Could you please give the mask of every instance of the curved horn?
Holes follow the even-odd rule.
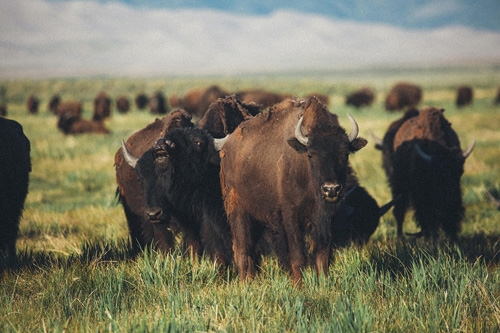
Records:
[[[303,116],[301,116],[297,123],[295,130],[295,136],[298,141],[305,146],[307,146],[308,140],[308,138],[302,134],[301,127],[303,120]]]
[[[358,126],[354,118],[349,114],[347,114],[351,124],[351,131],[348,136],[349,141],[351,142],[355,140],[358,134],[359,130]]]
[[[122,138],[122,143],[121,147],[123,155],[128,165],[135,169],[138,159],[139,158],[134,157],[127,149],[125,143],[125,142]]]
[[[418,154],[421,158],[427,162],[431,162],[432,160],[432,156],[424,152],[420,147],[418,143],[415,143],[415,149]]]
[[[225,142],[229,136],[227,135],[223,138],[214,138],[214,146],[217,151],[220,151],[222,148]]]
[[[383,144],[383,143],[382,139],[378,138],[373,132],[374,131],[370,130],[370,133],[375,143],[375,147],[379,149],[382,148]]]
[[[473,140],[469,146],[462,154],[463,158],[466,159],[471,153],[474,148],[475,144],[475,140]]]

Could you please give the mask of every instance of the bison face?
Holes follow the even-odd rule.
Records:
[[[312,129],[308,137],[303,136],[301,129],[303,118],[301,117],[296,126],[295,137],[288,140],[288,143],[298,152],[307,156],[309,167],[311,171],[311,175],[319,186],[319,192],[323,200],[328,203],[339,203],[343,197],[347,175],[348,161],[348,157],[349,153],[357,151],[366,145],[367,141],[361,138],[357,138],[358,130],[357,124],[353,118],[349,116],[353,130],[347,135],[344,129],[339,126],[333,126],[330,124],[320,124]]]
[[[134,167],[138,175],[142,188],[145,200],[145,211],[149,221],[155,223],[167,221],[168,216],[166,212],[171,211],[172,207],[179,206],[175,203],[187,200],[185,196],[196,191],[205,182],[209,173],[214,172],[218,174],[219,155],[216,146],[221,139],[215,141],[206,131],[196,128],[184,128],[180,129],[174,129],[166,133],[165,137],[157,140],[153,148],[147,151],[138,159],[130,155],[124,144],[122,147],[125,158],[130,166]]]

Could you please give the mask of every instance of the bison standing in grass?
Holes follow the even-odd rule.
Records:
[[[29,179],[29,174],[31,170],[30,147],[30,141],[24,134],[22,126],[15,121],[0,117],[0,226],[0,256],[14,257],[16,253],[15,246],[19,229],[19,223],[28,191]]]
[[[473,88],[470,86],[465,85],[457,87],[457,91],[455,103],[458,108],[464,107],[467,106],[471,104],[473,100]]]
[[[111,98],[104,92],[100,92],[96,97],[94,100],[94,111],[92,120],[97,121],[102,121],[111,116]]]
[[[361,89],[360,89],[350,93],[350,94],[346,96],[346,100],[344,104],[354,106],[355,108],[359,108],[369,106],[371,106],[374,101],[375,97],[375,95],[372,89],[366,87]]]
[[[116,100],[116,107],[119,113],[127,113],[130,109],[130,103],[128,98],[124,95],[120,95]]]
[[[26,101],[26,107],[29,113],[32,114],[37,114],[39,110],[39,105],[40,101],[39,100],[34,94],[30,95]]]
[[[260,256],[257,246],[264,231],[272,234],[274,247],[281,265],[293,273],[293,282],[298,283],[302,278],[302,272],[306,265],[306,234],[311,238],[310,247],[317,274],[326,274],[332,254],[332,221],[337,213],[345,191],[349,154],[366,146],[366,140],[357,137],[358,129],[356,122],[351,118],[352,131],[348,134],[339,125],[336,117],[315,97],[297,101],[288,100],[273,106],[269,111],[242,123],[227,140],[221,152],[221,181],[226,211],[232,231],[234,257],[240,278],[244,280],[253,276]]]
[[[386,110],[390,111],[401,110],[407,107],[413,107],[417,106],[420,102],[422,98],[422,90],[420,86],[411,83],[405,82],[399,82],[394,85],[389,92],[386,97],[385,102],[385,106]]]
[[[444,116],[444,110],[432,107],[422,109],[417,116],[411,117],[404,122],[395,133],[393,143],[393,153],[391,157],[392,169],[389,180],[393,197],[400,197],[395,204],[393,212],[397,223],[397,232],[400,238],[403,234],[403,224],[406,212],[411,205],[414,209],[416,220],[421,229],[419,235],[437,237],[438,232],[441,228],[452,240],[456,240],[464,213],[460,180],[464,170],[463,166],[473,147],[474,141],[465,152],[461,150],[458,136]]]

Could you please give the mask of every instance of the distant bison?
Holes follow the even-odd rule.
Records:
[[[100,92],[96,97],[94,100],[94,111],[93,115],[92,120],[97,121],[102,121],[111,116],[111,98],[104,92]]]
[[[202,118],[210,105],[212,103],[218,99],[230,95],[230,93],[224,90],[216,84],[211,86],[202,88],[195,88],[190,90],[181,98],[176,97],[176,104],[185,110],[198,120]]]
[[[347,95],[345,103],[346,105],[350,105],[355,107],[358,108],[367,106],[371,106],[375,98],[375,95],[372,89],[365,87],[363,88],[355,91]]]
[[[124,95],[120,95],[116,100],[116,107],[119,113],[127,113],[130,109],[130,103],[128,98]]]
[[[7,106],[3,104],[0,104],[0,117],[6,117],[7,115]]]
[[[302,100],[286,100],[273,106],[270,110],[242,123],[227,139],[221,152],[221,180],[226,212],[230,223],[233,240],[234,259],[241,279],[251,278],[260,260],[260,253],[256,250],[263,233],[271,234],[275,251],[282,266],[293,273],[293,283],[300,283],[307,260],[305,243],[310,236],[310,248],[317,273],[326,275],[332,253],[332,222],[344,197],[349,153],[359,150],[366,144],[366,140],[357,137],[358,129],[356,122],[351,118],[352,131],[348,134],[339,126],[337,118],[317,99],[313,97]]]
[[[18,122],[0,117],[0,208],[0,256],[14,257],[16,253],[15,245],[18,236],[19,224],[28,190],[29,180],[29,174],[31,170],[30,147],[30,141],[25,135],[22,127]]]
[[[467,86],[463,85],[465,86],[460,86],[457,88],[457,92],[456,99],[455,103],[458,108],[467,106],[471,104],[473,100],[473,89],[471,86]]]
[[[57,94],[55,95],[53,95],[49,101],[48,106],[47,104],[48,111],[54,114],[58,113],[57,112],[57,107],[61,101],[61,99],[59,95]]]
[[[417,85],[411,83],[405,82],[399,82],[393,86],[387,95],[385,101],[385,106],[386,110],[391,111],[405,109],[403,108],[407,107],[417,106],[420,102],[422,98],[422,89]]]
[[[27,109],[30,114],[34,114],[38,113],[39,109],[39,105],[40,101],[39,100],[34,94],[30,95],[26,101],[26,105]]]
[[[292,98],[292,95],[288,94],[281,94],[269,91],[262,89],[251,89],[242,91],[236,93],[237,98],[241,100],[241,101],[245,103],[249,103],[253,102],[260,105],[264,108],[268,108],[274,105],[283,101],[288,98]]]
[[[198,123],[198,127],[206,130],[215,138],[222,138],[234,131],[238,125],[244,121],[252,118],[260,113],[260,105],[256,105],[255,103],[246,104],[237,99],[235,95],[231,95],[218,99],[209,106],[204,116]]]
[[[59,116],[64,114],[68,118],[70,114],[73,117],[79,117],[82,115],[83,111],[83,105],[82,103],[77,101],[69,100],[70,101],[65,101],[59,102],[56,106],[55,110],[55,114]]]
[[[149,99],[148,105],[151,114],[163,115],[168,113],[168,102],[165,96],[161,91],[158,91],[152,95]]]
[[[141,110],[145,109],[148,104],[149,98],[146,94],[142,93],[140,93],[136,96],[135,100],[135,104],[138,109]]]
[[[494,101],[494,105],[499,105],[500,103],[500,87],[499,87],[496,94]]]
[[[397,224],[398,237],[403,235],[402,227],[406,212],[410,205],[414,208],[416,220],[421,229],[419,235],[436,237],[440,228],[449,236],[451,240],[456,240],[464,213],[461,190],[460,179],[463,173],[463,164],[473,149],[474,141],[465,152],[461,150],[459,140],[457,135],[443,115],[444,110],[432,107],[427,107],[420,111],[419,115],[408,119],[399,128],[394,137],[392,162],[393,170],[389,180],[393,197],[401,197],[396,203],[393,211]]]
[[[174,241],[174,236],[172,232],[172,226],[167,223],[151,223],[148,218],[146,213],[145,200],[139,178],[134,168],[128,165],[124,157],[122,147],[116,152],[114,161],[116,175],[117,189],[117,194],[124,209],[133,249],[135,253],[147,246],[153,246],[162,251],[166,252],[170,250]],[[145,152],[153,147],[156,140],[164,136],[169,131],[175,128],[193,127],[194,125],[191,120],[191,116],[183,110],[177,110],[162,118],[157,120],[130,136],[126,142],[126,149],[134,156],[142,156]]]

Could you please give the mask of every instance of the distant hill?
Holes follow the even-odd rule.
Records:
[[[135,6],[144,6],[152,8],[184,9],[203,8],[222,10],[233,13],[246,14],[267,14],[282,9],[294,10],[308,13],[319,14],[331,17],[370,23],[384,23],[406,28],[435,28],[452,25],[462,25],[480,29],[500,31],[500,0],[380,0],[376,1],[358,0],[278,0],[274,1],[264,0],[167,0],[119,0]]]

